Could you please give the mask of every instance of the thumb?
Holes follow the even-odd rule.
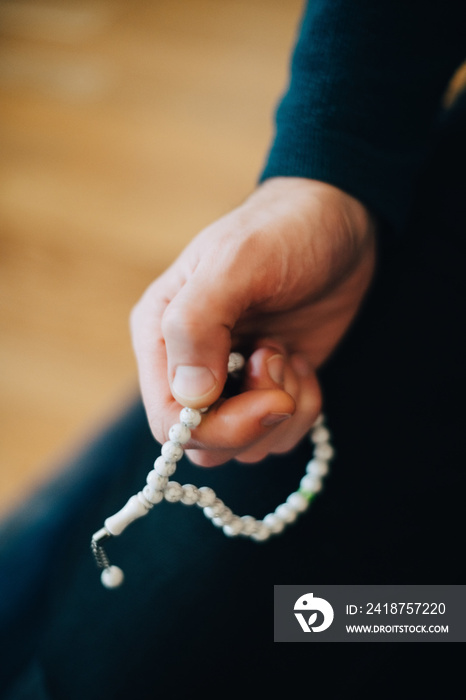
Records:
[[[180,290],[167,307],[162,318],[162,333],[166,349],[168,379],[172,395],[182,405],[197,408],[209,406],[220,397],[226,381],[228,357],[231,349],[231,331],[242,311],[242,305],[233,284],[225,285],[225,279],[215,281],[211,272],[208,278],[198,269]]]

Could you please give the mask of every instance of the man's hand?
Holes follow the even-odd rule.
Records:
[[[196,408],[212,406],[186,446],[191,461],[203,466],[213,466],[232,459],[247,462],[258,461],[270,453],[289,452],[307,432],[321,410],[321,394],[315,372],[335,348],[355,316],[371,280],[375,263],[374,222],[364,206],[346,193],[325,183],[299,178],[274,178],[263,183],[243,204],[199,233],[165,272],[151,284],[131,313],[132,339],[137,360],[142,396],[152,433],[159,442],[166,441],[169,427],[178,420],[180,404]],[[224,398],[228,353],[236,349],[248,356],[242,387],[238,394]]]

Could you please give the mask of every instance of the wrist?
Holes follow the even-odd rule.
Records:
[[[328,282],[332,286],[340,281],[361,264],[369,262],[370,268],[374,265],[375,247],[376,220],[371,211],[358,199],[337,187],[328,183],[311,179],[296,177],[274,177],[262,182],[245,203],[246,208],[253,207],[256,212],[266,212],[269,219],[286,222],[288,230],[287,234],[291,240],[290,226],[300,230],[301,253],[303,262],[306,256],[303,246],[309,245],[312,249],[314,275],[318,274],[325,290]],[[314,276],[314,284],[316,291],[320,284]]]

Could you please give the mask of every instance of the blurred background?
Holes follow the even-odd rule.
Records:
[[[137,376],[128,327],[129,312],[148,284],[162,272],[197,232],[243,200],[255,186],[273,131],[273,109],[286,83],[289,57],[304,4],[299,0],[0,0],[0,421],[0,513],[11,509],[74,450],[137,393]]]

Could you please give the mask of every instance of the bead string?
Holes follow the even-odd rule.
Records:
[[[326,476],[334,451],[330,443],[330,434],[324,423],[324,416],[320,414],[311,429],[310,439],[314,447],[312,455],[298,489],[289,495],[284,503],[279,504],[275,510],[259,520],[249,515],[238,516],[220,499],[212,488],[204,486],[199,488],[192,484],[183,485],[168,478],[175,473],[177,463],[184,454],[183,446],[191,439],[191,431],[198,427],[207,408],[198,410],[185,407],[180,411],[180,422],[173,425],[169,431],[169,440],[162,445],[161,454],[154,462],[154,468],[147,474],[147,483],[141,491],[132,496],[121,510],[106,519],[103,527],[92,536],[91,549],[98,567],[101,571],[101,583],[108,589],[119,587],[124,579],[123,571],[117,566],[111,565],[102,544],[111,537],[120,535],[131,522],[144,516],[157,504],[164,500],[172,503],[180,502],[186,505],[196,505],[202,509],[206,517],[228,537],[241,536],[260,542],[267,540],[270,536],[279,534],[301,514],[305,512],[314,496],[322,487],[322,478]],[[236,374],[244,367],[244,357],[238,353],[230,353],[227,372]]]

